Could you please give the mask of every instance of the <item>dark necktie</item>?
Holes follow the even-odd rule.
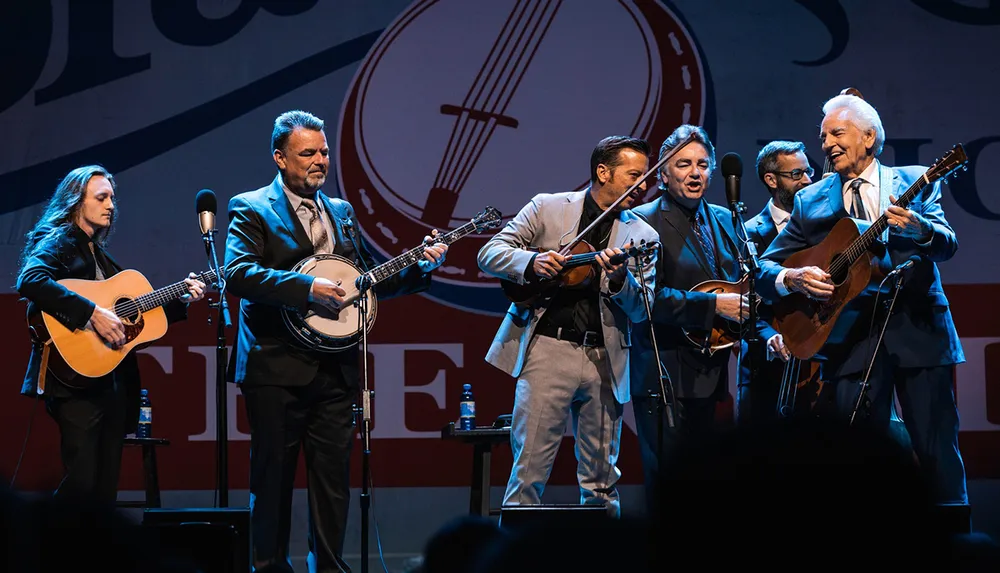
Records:
[[[852,194],[851,217],[862,220],[868,220],[866,212],[860,192],[860,187],[865,181],[860,178],[854,180],[850,183],[850,187]]]
[[[698,239],[699,243],[711,269],[713,278],[718,278],[719,274],[716,259],[714,242],[711,229],[703,217],[699,210],[695,216],[695,223],[692,228]]]

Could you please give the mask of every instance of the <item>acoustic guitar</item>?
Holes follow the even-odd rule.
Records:
[[[113,350],[90,326],[72,331],[48,313],[35,311],[27,316],[29,329],[35,342],[53,345],[55,351],[48,355],[48,373],[70,388],[85,389],[96,379],[107,374],[116,368],[132,349],[140,345],[146,345],[162,337],[167,331],[167,319],[162,306],[185,295],[188,291],[186,284],[182,281],[154,290],[149,282],[139,271],[124,270],[105,280],[65,279],[58,281],[62,286],[102,307],[113,311],[124,324],[126,343],[121,347]],[[196,277],[207,285],[217,281],[217,272],[211,270]]]
[[[846,218],[839,220],[830,232],[819,244],[793,254],[784,261],[783,266],[789,268],[815,266],[829,273],[834,284],[834,291],[831,297],[824,301],[815,300],[796,292],[780,298],[773,306],[777,325],[791,354],[797,358],[807,360],[814,356],[825,343],[837,319],[846,305],[881,279],[879,255],[874,248],[878,239],[889,223],[883,214],[866,229],[856,219]],[[945,180],[959,169],[966,168],[968,159],[962,145],[958,144],[937,161],[896,200],[895,205],[905,208],[926,187],[939,180]]]

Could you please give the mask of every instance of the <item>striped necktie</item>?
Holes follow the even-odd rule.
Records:
[[[699,210],[695,216],[695,224],[691,227],[698,239],[699,243],[713,273],[713,278],[719,278],[720,274],[718,268],[714,241],[711,229],[703,217]]]
[[[332,249],[330,243],[330,239],[323,223],[317,206],[314,200],[310,198],[302,198],[302,204],[310,211],[309,228],[310,236],[314,249],[314,254],[332,254]]]
[[[860,187],[866,181],[860,178],[857,178],[850,183],[850,187],[852,194],[851,217],[862,220],[868,220],[867,214],[863,202],[860,192]]]

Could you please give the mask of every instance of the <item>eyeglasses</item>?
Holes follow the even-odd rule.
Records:
[[[810,166],[805,169],[795,169],[791,171],[783,172],[773,172],[776,174],[784,176],[796,181],[800,180],[804,174],[811,178],[813,177],[814,173],[814,169]]]

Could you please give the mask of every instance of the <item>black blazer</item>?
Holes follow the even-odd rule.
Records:
[[[340,369],[348,383],[356,384],[358,379],[358,353],[356,348],[334,353],[310,351],[298,346],[281,317],[281,308],[306,310],[313,277],[288,270],[315,251],[277,176],[269,186],[237,195],[230,200],[228,209],[230,222],[225,257],[225,272],[228,291],[240,298],[239,325],[233,360],[230,365],[229,380],[240,384],[293,386],[309,384],[320,368]],[[322,201],[335,236],[334,253],[355,262],[362,270],[376,266],[364,240],[355,230],[359,227],[350,203],[318,193],[317,198]],[[430,285],[430,275],[422,273],[417,266],[412,266],[391,278],[377,284],[374,292],[381,299],[427,290]]]
[[[662,245],[657,259],[655,299],[653,303],[653,321],[661,358],[674,385],[676,396],[684,398],[724,398],[728,381],[729,351],[718,352],[712,357],[702,354],[683,334],[682,327],[701,330],[708,330],[715,320],[715,295],[687,290],[714,277],[688,219],[666,193],[659,198],[632,210],[657,230]],[[733,281],[739,278],[737,248],[730,210],[704,202],[698,209],[704,209],[714,238],[717,260],[725,280]],[[631,387],[633,398],[641,398],[649,390],[659,390],[658,372],[653,355],[647,321],[638,325],[633,336]]]
[[[757,306],[758,318],[757,324],[760,344],[744,353],[742,367],[744,380],[748,380],[748,361],[750,357],[749,352],[753,352],[754,365],[758,371],[758,377],[768,382],[780,382],[784,369],[785,363],[779,359],[767,360],[766,341],[778,332],[772,327],[773,317],[773,311],[765,300]],[[778,235],[778,230],[773,220],[767,203],[761,212],[745,223],[748,238],[754,242],[759,259]]]
[[[105,276],[110,277],[124,269],[96,244],[92,254],[89,245],[91,238],[74,223],[68,232],[52,234],[40,241],[26,261],[18,277],[16,286],[18,293],[28,301],[28,315],[44,311],[58,320],[66,327],[75,330],[87,327],[94,310],[94,303],[62,286],[57,281],[64,279],[96,280],[96,264],[100,265]],[[113,372],[107,375],[107,383],[124,384],[127,400],[127,431],[134,431],[138,418],[140,380],[137,360],[134,352],[130,352]],[[42,345],[33,344],[28,366],[20,393],[36,397],[41,363]],[[163,307],[169,323],[186,318],[187,305],[176,299]],[[54,377],[47,377],[45,394],[58,397],[74,396],[80,393],[58,383]],[[94,387],[102,386],[99,381]]]

